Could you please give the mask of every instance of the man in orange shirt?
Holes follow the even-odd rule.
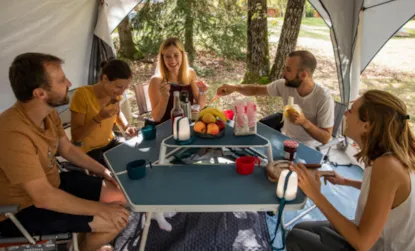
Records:
[[[115,182],[106,168],[89,157],[69,141],[65,134],[55,107],[69,103],[68,90],[71,85],[64,73],[61,66],[63,61],[55,56],[38,53],[25,53],[16,57],[9,69],[9,77],[12,89],[18,101],[10,108],[0,115],[0,194],[0,205],[19,204],[19,212],[15,215],[31,234],[53,234],[65,232],[87,232],[86,238],[80,244],[80,250],[97,250],[112,240],[127,224],[129,213],[124,207],[126,201]],[[97,177],[87,175],[82,172],[59,173],[54,155],[57,153],[77,166],[93,172]],[[21,234],[11,221],[2,217],[0,221],[0,233],[4,236],[17,236]]]

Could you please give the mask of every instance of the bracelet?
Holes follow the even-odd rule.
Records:
[[[101,124],[101,121],[99,121],[94,117],[92,118],[95,123],[100,124]]]
[[[199,95],[206,95],[207,93],[207,91],[201,92],[203,91],[199,91]]]

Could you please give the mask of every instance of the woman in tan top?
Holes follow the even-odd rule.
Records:
[[[346,126],[346,135],[355,141],[362,150],[355,156],[366,164],[363,181],[355,181],[346,179],[337,174],[333,178],[324,178],[334,184],[351,186],[361,190],[355,220],[351,221],[341,214],[322,194],[320,190],[320,179],[314,177],[300,164],[291,168],[298,174],[298,185],[304,192],[316,205],[327,218],[329,222],[304,222],[296,225],[287,237],[287,250],[387,250],[406,251],[415,250],[415,192],[413,188],[415,184],[415,144],[414,137],[409,127],[409,117],[406,106],[401,100],[389,93],[377,90],[372,90],[365,93],[353,103],[352,108],[345,112]]]
[[[187,91],[189,96],[189,100],[191,104],[199,104],[202,109],[206,103],[206,96],[208,88],[208,85],[202,81],[197,81],[197,76],[194,70],[189,67],[187,56],[183,45],[179,39],[175,38],[168,38],[161,44],[158,56],[158,64],[156,74],[151,78],[149,86],[149,95],[152,108],[152,116],[154,121],[159,122],[163,122],[170,119],[170,113],[173,106],[173,91]]]

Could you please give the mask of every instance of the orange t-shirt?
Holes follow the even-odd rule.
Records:
[[[33,201],[22,187],[24,183],[41,178],[46,176],[51,185],[57,188],[60,184],[60,179],[58,167],[56,166],[55,155],[57,151],[59,139],[65,135],[58,113],[55,111],[51,112],[44,120],[45,129],[41,129],[39,126],[34,124],[28,117],[21,104],[19,102],[4,112],[0,116],[0,205],[19,204],[19,211],[34,204]],[[0,216],[0,221],[5,218]]]
[[[94,90],[92,85],[80,87],[75,91],[71,101],[70,108],[71,111],[83,114],[85,115],[85,123],[88,123],[93,120],[93,117],[97,115],[101,109],[101,105],[96,97]],[[116,122],[117,115],[112,116],[112,117],[102,120],[100,126],[89,135],[82,141],[81,148],[85,153],[89,152],[89,151],[107,146],[114,138],[113,129],[114,125]]]

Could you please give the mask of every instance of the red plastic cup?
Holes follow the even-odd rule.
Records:
[[[233,120],[234,115],[234,111],[232,110],[225,110],[224,113],[227,118],[227,119],[232,120]]]
[[[256,157],[250,156],[244,156],[236,159],[236,170],[239,174],[243,175],[247,175],[252,174],[253,170],[254,172],[255,163],[260,164],[260,159]]]

